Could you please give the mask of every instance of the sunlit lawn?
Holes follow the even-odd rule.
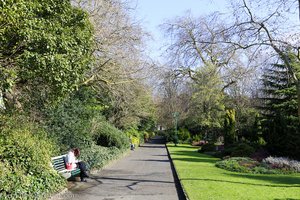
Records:
[[[168,145],[169,150],[180,180],[190,200],[222,199],[235,200],[242,200],[251,199],[256,200],[261,199],[263,200],[272,199],[300,200],[300,174],[282,175],[269,175],[247,174],[231,172],[215,167],[214,164],[219,159],[203,154],[198,153],[196,148],[186,145],[180,145],[176,147],[173,145]]]

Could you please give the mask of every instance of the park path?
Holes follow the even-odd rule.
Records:
[[[180,200],[185,199],[176,185],[174,179],[170,161],[164,144],[160,144],[158,139],[154,139],[151,143],[147,143],[138,148],[123,158],[115,162],[98,173],[92,175],[90,180],[89,178],[87,183],[77,182],[72,182],[68,192],[60,196],[60,199],[69,200],[73,199],[80,200],[134,200],[138,199],[145,200]]]

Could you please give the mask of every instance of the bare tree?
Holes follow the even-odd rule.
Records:
[[[116,0],[74,0],[72,4],[85,10],[89,13],[91,23],[94,25],[94,53],[95,61],[90,71],[86,74],[86,78],[82,81],[82,85],[89,85],[99,92],[99,99],[104,99],[110,108],[108,113],[110,121],[119,127],[123,128],[129,124],[136,125],[141,117],[145,116],[145,110],[139,106],[142,99],[137,95],[141,93],[151,93],[151,89],[145,85],[147,79],[151,74],[151,69],[155,66],[151,60],[147,56],[144,51],[145,45],[144,40],[148,37],[147,33],[143,31],[139,22],[132,18],[130,14],[132,9],[126,1]]]
[[[94,53],[96,60],[86,79],[82,84],[90,84],[96,82],[111,85],[128,82],[132,82],[133,77],[137,78],[138,73],[140,78],[143,71],[152,66],[150,61],[146,56],[143,51],[145,45],[143,42],[147,34],[142,29],[139,22],[136,21],[130,17],[131,8],[129,6],[126,1],[114,0],[74,0],[73,4],[85,10],[89,13],[90,19],[94,27],[94,32],[95,48]]]
[[[278,56],[283,60],[284,64],[292,75],[293,81],[296,83],[298,100],[298,110],[299,122],[300,120],[300,67],[299,69],[300,61],[300,39],[299,41],[300,32],[298,31],[299,27],[294,24],[286,15],[291,13],[286,13],[285,1],[278,1],[278,4],[273,3],[271,8],[262,7],[269,12],[260,12],[259,5],[250,3],[250,1],[245,0],[241,0],[234,3],[235,10],[234,15],[235,17],[234,24],[228,28],[224,29],[223,33],[230,36],[227,40],[219,41],[219,43],[224,43],[232,45],[236,49],[255,49],[254,53],[259,54],[264,51],[268,53],[270,57],[273,56]],[[295,60],[291,62],[289,54],[295,54]]]
[[[215,67],[215,72],[221,73],[224,77],[224,89],[232,84],[237,82],[238,78],[247,75],[248,71],[248,66],[262,54],[267,54],[269,59],[276,59],[280,57],[292,75],[293,79],[297,86],[298,102],[298,114],[300,122],[300,39],[299,26],[289,17],[295,13],[292,6],[296,1],[269,0],[266,2],[245,0],[241,0],[232,2],[233,12],[233,17],[232,21],[227,15],[226,22],[219,14],[214,14],[207,17],[203,17],[195,20],[190,16],[178,19],[165,25],[167,34],[171,36],[171,43],[167,49],[171,56],[171,63],[176,66],[184,66],[178,70],[183,74],[188,74],[191,78],[196,68],[210,65]],[[289,54],[292,53],[295,57],[292,63]],[[241,68],[244,64],[247,68]]]
[[[170,44],[168,44],[166,49],[170,64],[175,68],[177,72],[183,76],[187,76],[197,82],[197,78],[196,74],[198,69],[204,67],[215,68],[210,72],[215,73],[219,73],[223,78],[224,84],[221,91],[225,90],[226,88],[235,83],[241,78],[247,75],[249,70],[247,63],[243,62],[243,59],[247,56],[247,52],[241,52],[233,46],[221,41],[228,41],[231,35],[226,35],[229,33],[223,31],[227,27],[225,22],[217,12],[211,15],[198,18],[195,18],[190,15],[172,20],[164,24],[163,27],[167,35],[170,39]]]
[[[180,84],[176,78],[174,73],[171,71],[167,71],[161,76],[162,80],[159,87],[159,93],[161,94],[161,98],[158,101],[158,107],[159,123],[163,124],[165,127],[170,128],[172,127],[172,115],[176,110],[178,113],[179,105],[179,101],[178,97],[179,93],[178,91],[179,85]]]

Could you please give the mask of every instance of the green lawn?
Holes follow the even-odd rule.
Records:
[[[167,145],[180,180],[190,200],[222,199],[223,200],[244,200],[249,199],[258,200],[260,199],[265,200],[270,199],[275,200],[300,200],[300,174],[282,175],[269,175],[247,174],[232,172],[217,168],[214,165],[219,159],[203,154],[198,153],[194,147],[185,145],[179,145],[175,148],[174,145]]]

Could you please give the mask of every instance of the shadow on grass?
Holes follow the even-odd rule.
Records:
[[[215,158],[209,155],[207,155],[192,151],[176,151],[171,153],[172,160],[176,160],[190,162],[201,162],[214,163],[220,160],[217,158]]]
[[[191,149],[195,149],[196,150],[200,148],[200,146],[196,146],[186,145],[182,146],[180,145],[176,146],[173,144],[168,144],[167,147],[176,148],[182,148]]]
[[[272,187],[300,187],[300,176],[298,175],[282,175],[251,174],[233,173],[227,172],[229,173],[224,173],[225,175],[238,178],[244,178],[250,180],[255,180],[266,181],[270,183],[270,184],[251,183],[235,181],[225,180],[203,179],[199,178],[185,179],[181,179],[184,180],[196,180],[215,181],[233,183],[249,185],[265,186]],[[220,160],[220,159],[213,157],[209,155],[199,153],[195,151],[191,151],[190,149],[184,150],[185,147],[181,147],[181,150],[177,150],[179,151],[174,150],[171,154],[173,160],[176,161],[192,162],[205,163],[214,163]]]
[[[286,175],[268,175],[260,174],[262,175],[250,174],[234,174],[226,173],[226,175],[234,177],[251,179],[256,180],[267,181],[276,184],[283,184],[294,185],[298,185],[295,187],[300,187],[300,176]],[[291,186],[294,187],[296,186]],[[286,187],[288,187],[287,185]]]
[[[206,163],[215,163],[216,161],[217,160],[203,158],[199,157],[201,158],[191,158],[188,157],[184,158],[172,158],[173,161],[177,161],[192,162],[197,162],[201,163],[199,162]]]
[[[207,181],[216,182],[229,183],[240,184],[247,185],[260,186],[273,187],[277,188],[275,187],[281,188],[296,187],[300,187],[300,185],[284,185],[268,184],[251,183],[249,183],[236,181],[222,180],[211,179],[199,178],[183,178],[179,180],[182,181],[187,181],[185,180],[192,181]],[[284,184],[283,182],[282,184]]]
[[[170,154],[175,155],[190,156],[200,157],[200,154],[196,152],[188,151],[175,151],[177,152],[173,152]]]

